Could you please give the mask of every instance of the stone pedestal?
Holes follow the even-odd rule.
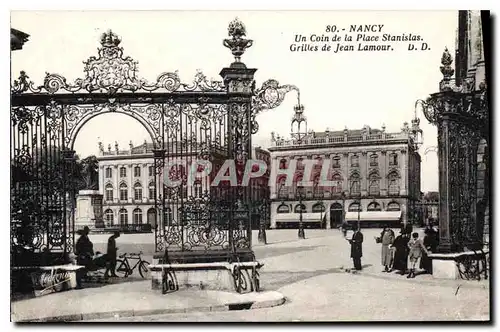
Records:
[[[75,230],[79,230],[86,226],[92,229],[100,226],[104,227],[103,221],[102,202],[102,195],[96,190],[80,190],[77,196],[76,201],[76,207]]]
[[[488,249],[481,251],[469,251],[457,253],[450,253],[442,254],[436,253],[428,255],[432,260],[432,274],[434,279],[458,279],[473,280],[488,279],[488,271],[487,256],[489,253]]]
[[[255,261],[253,262],[230,263],[226,262],[200,263],[168,264],[158,264],[149,266],[152,278],[152,290],[160,292],[164,294],[184,289],[213,290],[243,293],[259,291],[260,286],[258,270],[264,265]]]
[[[199,269],[187,270],[171,270],[167,271],[157,270],[151,271],[152,281],[152,290],[160,292],[166,292],[193,288],[201,290],[235,291],[235,286],[231,272],[227,269],[210,269],[207,267],[200,266]],[[164,283],[168,287],[164,290]]]

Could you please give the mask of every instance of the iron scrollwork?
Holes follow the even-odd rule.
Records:
[[[444,77],[440,83],[440,91],[431,95],[425,100],[416,101],[416,107],[421,107],[424,114],[429,122],[436,125],[438,130],[438,154],[440,162],[440,191],[441,195],[440,204],[445,204],[445,210],[448,215],[449,224],[443,225],[440,237],[444,245],[440,243],[444,250],[455,249],[461,251],[466,249],[475,250],[482,244],[482,232],[477,228],[477,158],[478,146],[481,138],[487,138],[489,134],[489,109],[487,97],[486,82],[475,82],[475,78],[467,78],[457,86],[453,82],[452,77],[454,73],[452,66],[453,59],[446,48],[441,59],[440,69]]]
[[[476,280],[480,281],[483,277],[486,281],[488,278],[488,253],[486,253],[482,250],[476,251],[474,255],[470,255],[464,256],[457,260],[456,263],[460,278],[464,280]]]
[[[208,160],[215,164],[230,158],[235,159],[240,173],[251,152],[251,136],[259,129],[254,117],[261,111],[279,106],[287,92],[299,90],[293,85],[280,86],[276,80],[268,80],[257,90],[252,76],[255,69],[248,69],[240,60],[245,50],[252,45],[252,41],[245,38],[246,29],[238,19],[229,24],[229,39],[224,39],[224,45],[230,48],[238,64],[229,68],[223,82],[209,79],[199,70],[191,83],[182,83],[177,71],[161,73],[153,83],[139,77],[138,62],[125,54],[119,37],[111,31],[102,34],[96,55],[88,58],[84,63],[82,78],[71,81],[56,73],[47,73],[42,85],[37,86],[23,70],[11,87],[12,100],[11,119],[13,147],[11,152],[12,168],[17,173],[12,185],[12,221],[11,243],[19,247],[24,246],[33,252],[71,250],[74,242],[70,235],[73,230],[69,226],[67,193],[71,191],[72,162],[61,156],[72,148],[78,131],[93,117],[103,113],[118,112],[132,116],[142,124],[150,134],[153,141],[156,225],[155,234],[155,249],[161,251],[170,246],[178,246],[181,250],[214,249],[231,250],[230,243],[238,247],[251,248],[247,224],[234,230],[231,223],[235,208],[232,188],[205,188],[204,196],[189,197],[185,191],[187,184],[184,172],[180,186],[172,188],[163,186],[163,175],[167,161],[178,158],[188,161],[197,159]],[[172,217],[166,221],[165,212],[172,208]],[[237,196],[242,198],[243,190],[239,186]]]
[[[263,111],[273,109],[279,106],[284,101],[285,97],[288,92],[293,91],[299,92],[299,90],[296,86],[292,85],[284,85],[280,86],[279,81],[272,79],[268,79],[270,80],[265,81],[260,88],[256,89],[255,94],[252,98],[252,110],[251,114],[252,128],[252,134],[257,133],[258,129],[258,124],[256,120],[256,116]]]
[[[36,87],[24,70],[20,74],[19,79],[14,81],[11,90],[11,94],[34,93],[46,93],[53,94],[61,92],[75,93],[85,91],[90,93],[95,92],[111,94],[122,92],[152,92],[157,91],[172,92],[181,91],[222,92],[226,89],[221,81],[209,80],[199,69],[192,83],[182,83],[177,72],[166,72],[159,75],[154,83],[149,83],[144,79],[138,78],[138,62],[128,56],[124,57],[124,49],[120,46],[121,38],[111,31],[102,34],[100,42],[102,46],[98,48],[98,55],[89,57],[84,63],[84,78],[78,78],[72,83],[68,82],[66,78],[58,74],[46,73],[43,85]]]

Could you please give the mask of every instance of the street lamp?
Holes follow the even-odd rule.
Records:
[[[303,224],[303,208],[302,201],[304,197],[303,198],[303,193],[304,187],[302,186],[297,186],[297,195],[299,199],[299,204],[300,208],[299,213],[299,223],[298,238],[301,239],[305,239],[305,234]]]

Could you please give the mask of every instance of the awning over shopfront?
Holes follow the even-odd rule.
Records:
[[[359,220],[362,221],[399,221],[401,217],[401,211],[368,211],[366,212],[359,212]],[[346,212],[345,217],[346,221],[358,221],[358,212]]]
[[[284,213],[282,214],[277,214],[275,218],[276,222],[299,222],[300,217],[300,213]],[[321,222],[321,218],[325,219],[327,214],[323,213],[304,213],[302,214],[303,222]]]

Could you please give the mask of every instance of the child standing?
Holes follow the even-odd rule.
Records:
[[[428,255],[428,252],[423,243],[418,237],[419,237],[418,233],[414,232],[412,235],[412,239],[408,242],[409,252],[410,268],[410,272],[407,278],[414,278],[415,276],[415,266],[418,261],[422,256],[422,252],[424,252]]]

